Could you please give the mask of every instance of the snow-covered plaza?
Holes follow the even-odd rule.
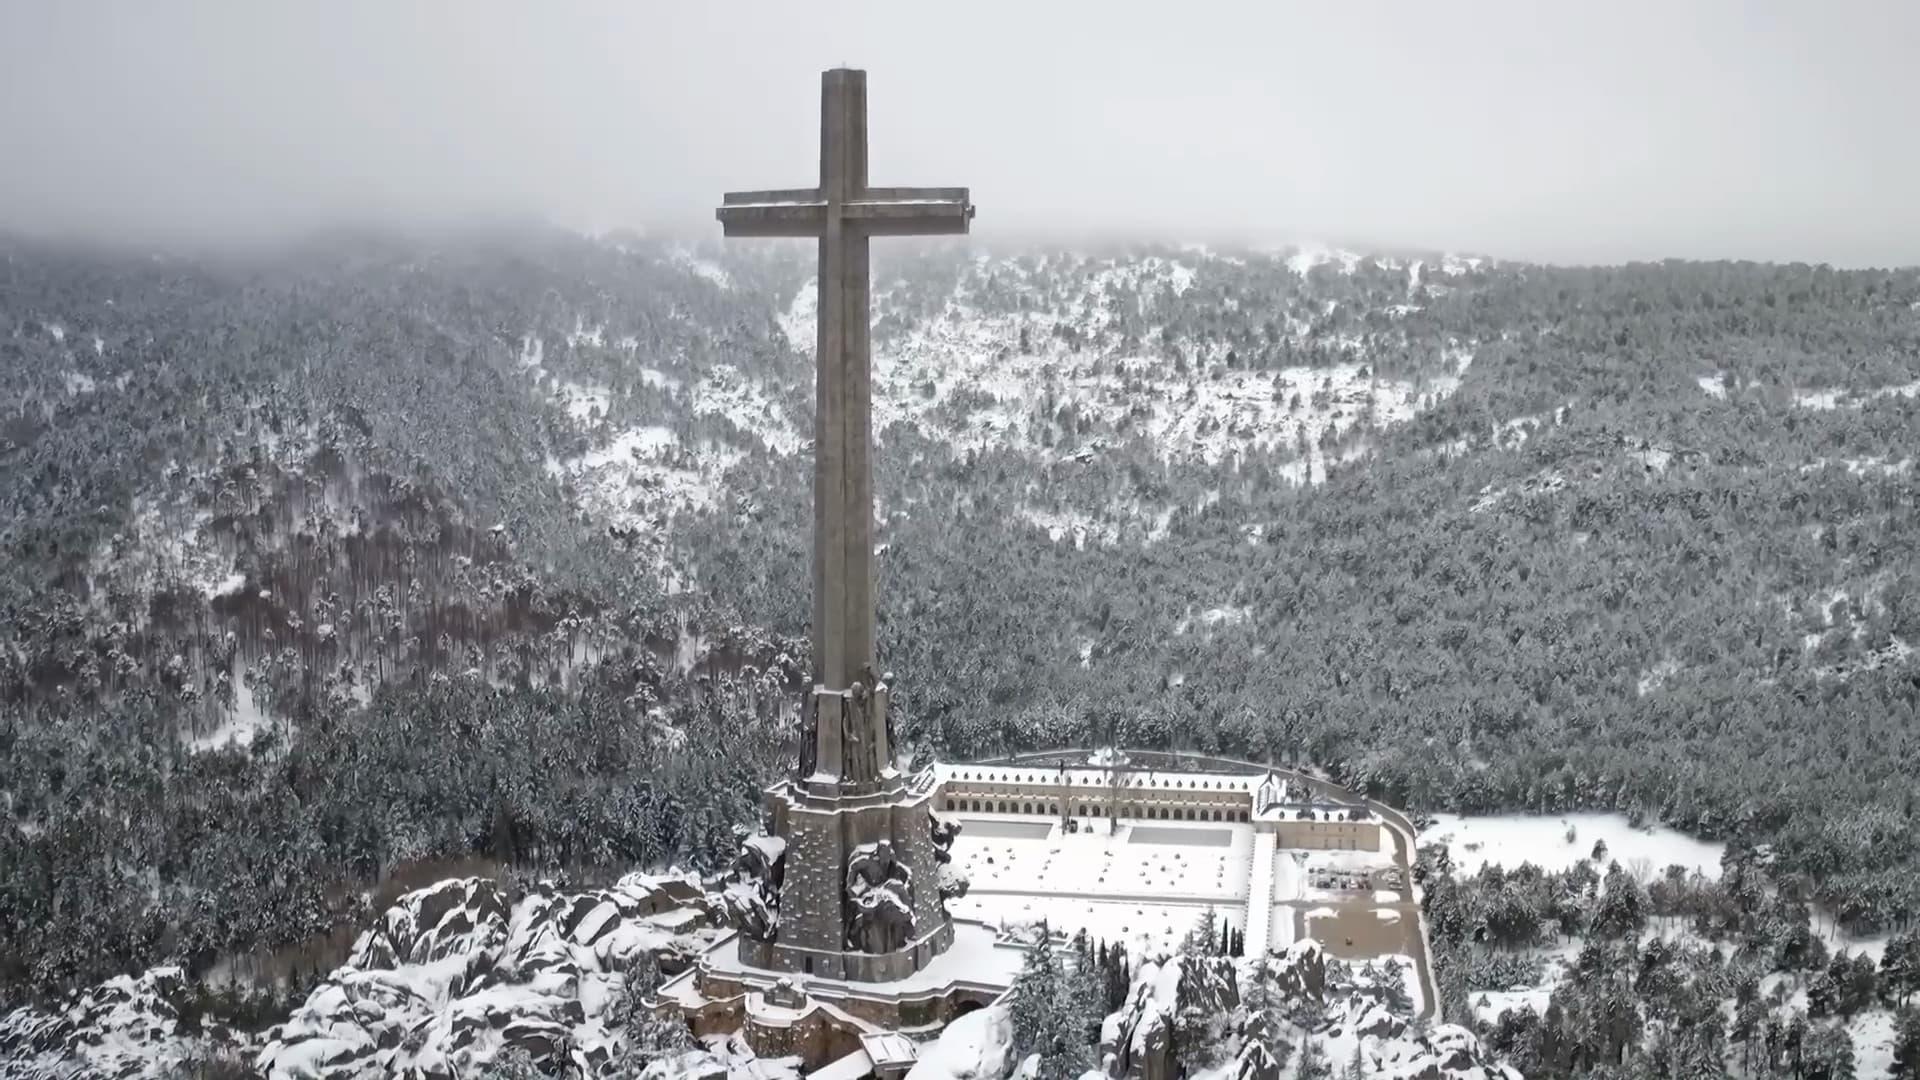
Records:
[[[1124,944],[1137,959],[1171,952],[1208,916],[1244,935],[1243,954],[1255,957],[1312,936],[1332,954],[1357,960],[1396,955],[1426,959],[1417,904],[1408,882],[1411,837],[1404,824],[1371,811],[1353,812],[1364,804],[1311,777],[1263,766],[1214,760],[1114,766],[1105,762],[1063,760],[942,766],[942,811],[961,826],[951,857],[970,890],[949,904],[955,918],[1006,928],[1043,921],[1056,933]]]

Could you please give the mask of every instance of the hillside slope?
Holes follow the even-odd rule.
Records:
[[[902,728],[916,746],[950,755],[1108,741],[1309,760],[1397,802],[1433,809],[1627,809],[1706,836],[1765,842],[1849,922],[1869,930],[1920,911],[1920,850],[1912,803],[1920,616],[1914,463],[1920,423],[1920,275],[1731,263],[1560,269],[1441,257],[1170,249],[1001,252],[941,246],[893,253],[875,269],[882,660],[899,676]],[[351,887],[424,859],[476,855],[544,866],[725,860],[756,785],[786,760],[804,662],[813,300],[805,249],[716,250],[536,234],[429,241],[336,236],[290,252],[222,263],[4,247],[0,323],[0,761],[0,977],[13,987],[73,985],[173,955],[203,964],[226,951],[304,940],[354,916]]]

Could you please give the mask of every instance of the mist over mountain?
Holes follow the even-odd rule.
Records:
[[[1490,0],[1466,18],[1451,10],[1301,9],[1204,1],[1181,8],[1121,0],[1092,17],[1073,8],[978,0],[961,13],[861,3],[643,6],[346,3],[309,8],[196,0],[159,7],[81,0],[0,10],[0,228],[183,245],[291,236],[366,221],[397,228],[529,214],[585,230],[709,227],[719,191],[812,184],[817,160],[815,76],[838,64],[872,72],[872,171],[877,184],[970,184],[984,237],[1286,243],[1310,236],[1363,249],[1404,244],[1574,264],[1672,257],[1825,261],[1853,267],[1920,263],[1920,149],[1899,134],[1919,122],[1920,83],[1907,53],[1920,28],[1913,6],[1854,0],[1815,9],[1729,2],[1554,7]]]

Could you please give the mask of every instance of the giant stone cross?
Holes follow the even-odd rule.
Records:
[[[726,193],[716,214],[727,237],[818,237],[817,362],[811,656],[813,738],[803,749],[802,781],[819,794],[851,794],[879,789],[892,779],[886,683],[874,674],[875,648],[870,382],[870,237],[965,234],[974,212],[966,188],[878,188],[868,186],[865,71],[835,68],[822,74],[820,181],[816,188]]]

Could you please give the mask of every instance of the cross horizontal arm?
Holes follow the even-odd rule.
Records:
[[[723,228],[723,235],[729,237],[817,237],[824,234],[826,222],[826,204],[822,202],[763,202],[748,204],[724,205],[715,213]]]
[[[789,189],[728,193],[716,213],[726,237],[817,237],[825,234],[829,211],[837,211],[839,219],[865,235],[966,235],[974,212],[966,188],[868,188],[856,199],[831,208],[818,189]]]
[[[956,201],[964,203],[968,201],[969,189],[964,187],[868,187],[861,196],[863,200],[897,202],[905,201],[916,202],[947,202]]]
[[[846,203],[842,209],[843,217],[868,235],[958,235],[967,233],[974,209],[963,197],[953,200],[920,200],[882,201],[867,199]]]
[[[723,195],[723,205],[738,205],[765,204],[810,203],[822,201],[823,197],[818,187],[805,189],[783,189],[731,192]]]

